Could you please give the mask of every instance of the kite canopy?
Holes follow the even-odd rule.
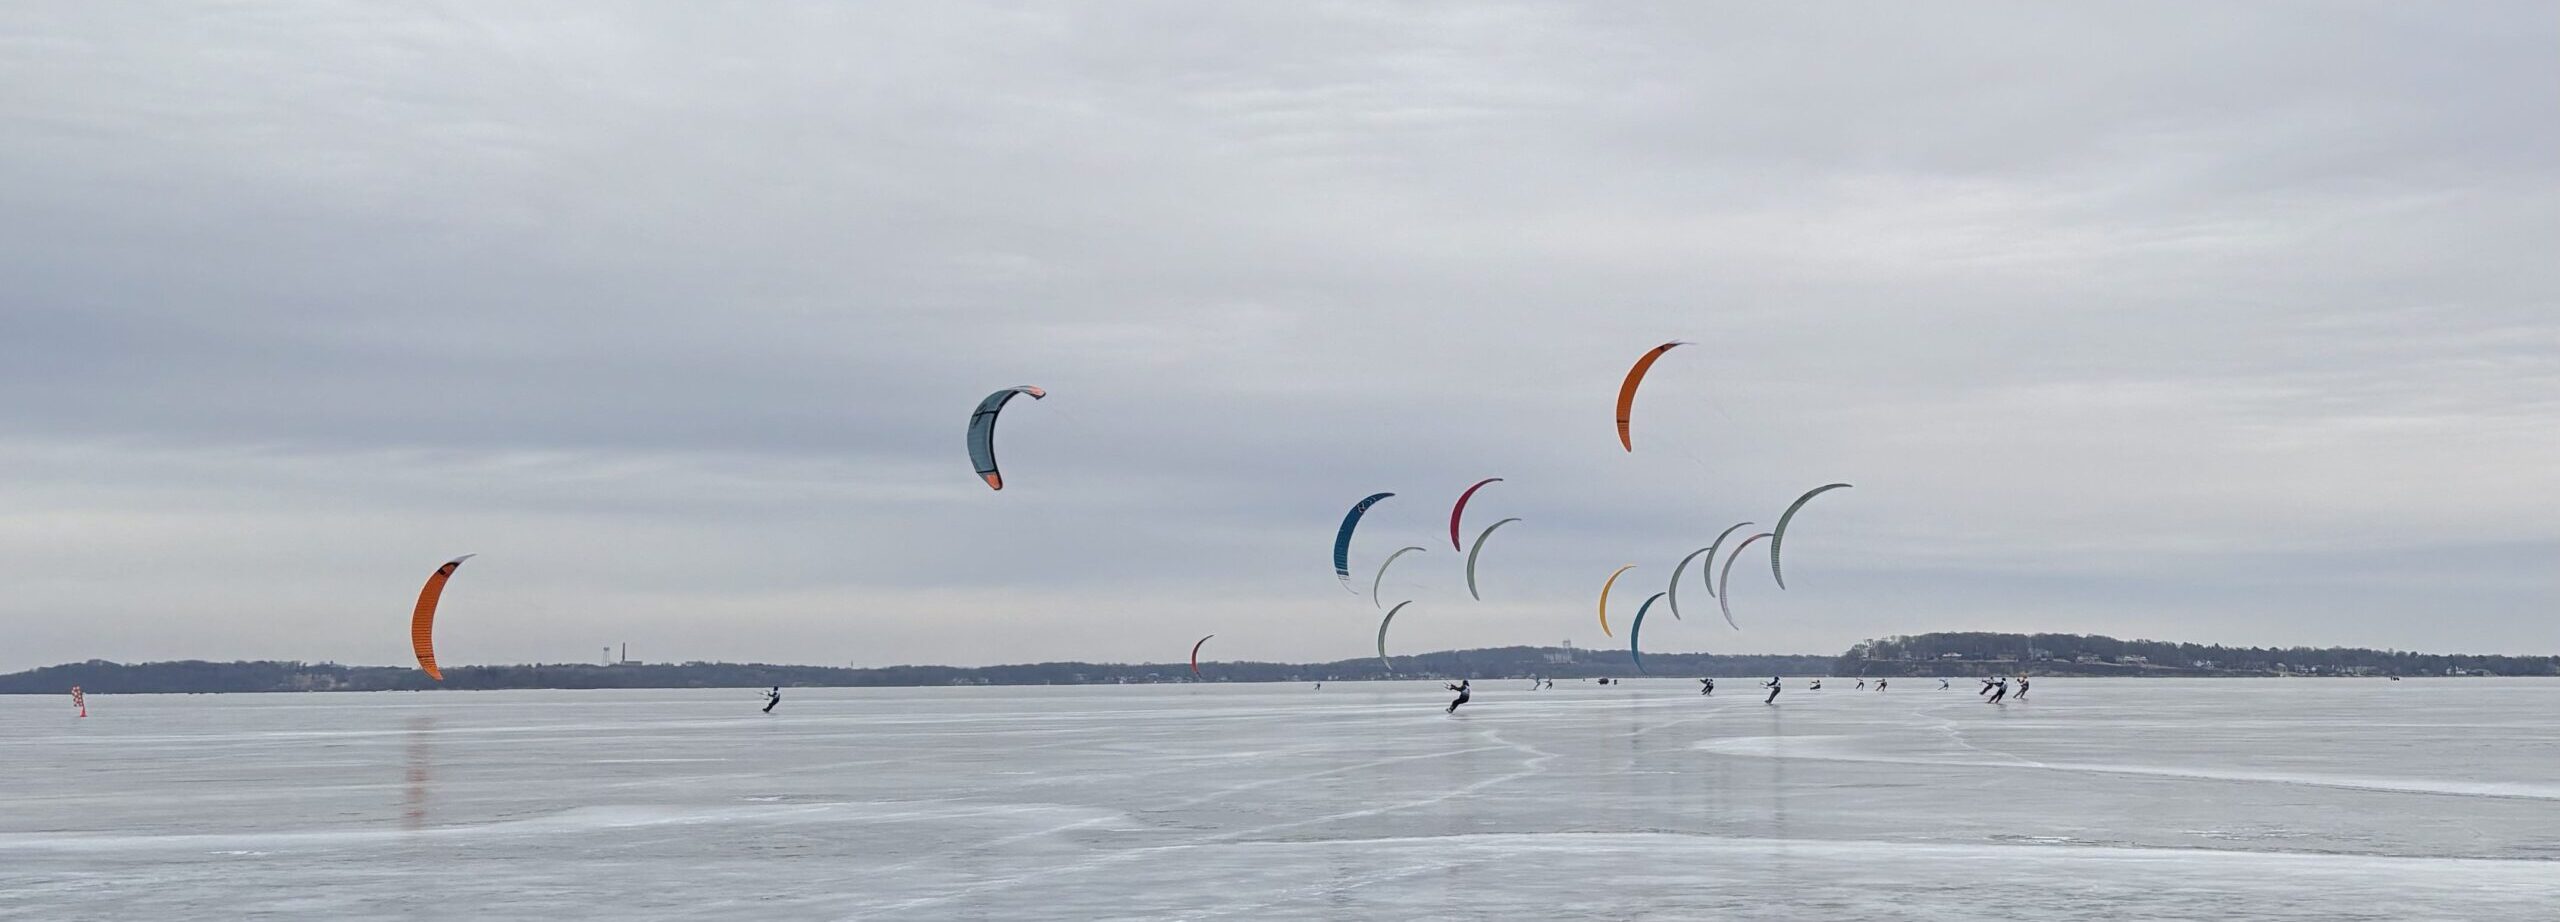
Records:
[[[1373,606],[1382,606],[1382,601],[1379,597],[1379,592],[1388,569],[1400,557],[1409,552],[1422,551],[1426,549],[1418,546],[1406,546],[1392,553],[1381,565],[1373,581]]]
[[[999,390],[986,397],[971,414],[967,436],[968,448],[975,470],[993,490],[1002,490],[1003,483],[994,452],[995,426],[1003,406],[1017,394],[1025,394],[1036,400],[1045,398],[1045,389],[1025,385]]]
[[[1195,678],[1201,677],[1199,665],[1199,653],[1201,648],[1207,641],[1216,635],[1211,634],[1205,636],[1195,643],[1190,655],[1190,668]]]
[[[1608,578],[1604,585],[1598,604],[1599,621],[1605,636],[1614,636],[1610,629],[1606,616],[1607,606],[1610,590],[1617,578],[1628,570],[1633,569],[1635,565],[1627,565],[1621,567]]]
[[[1393,672],[1392,664],[1387,656],[1385,648],[1385,641],[1388,628],[1398,613],[1406,606],[1410,604],[1412,600],[1406,600],[1388,611],[1380,624],[1377,636],[1377,651],[1380,659],[1388,672]]]
[[[1711,553],[1713,545],[1693,551],[1682,559],[1675,567],[1667,592],[1669,599],[1669,606],[1676,619],[1683,620],[1677,602],[1679,585],[1686,567],[1699,556]]]
[[[1499,520],[1481,532],[1470,548],[1466,566],[1466,579],[1471,598],[1478,600],[1482,599],[1477,591],[1476,572],[1476,563],[1486,540],[1494,530],[1507,523],[1521,521],[1516,517]]]
[[[1640,648],[1640,631],[1646,615],[1653,603],[1664,598],[1667,593],[1656,593],[1642,604],[1631,626],[1630,639],[1630,650],[1631,658],[1639,672],[1649,674],[1642,666]]]
[[[1761,538],[1770,537],[1772,533],[1763,532],[1750,536],[1738,544],[1723,566],[1720,580],[1722,587],[1718,594],[1719,604],[1725,619],[1733,629],[1738,630],[1738,624],[1734,623],[1730,610],[1730,574],[1734,563],[1739,560],[1742,550]]]
[[[1709,545],[1706,563],[1702,567],[1702,580],[1712,597],[1718,595],[1713,567],[1717,550],[1733,532],[1754,523],[1746,521],[1730,526],[1718,535],[1716,539]]]
[[[1778,585],[1782,590],[1786,588],[1780,566],[1780,552],[1792,518],[1810,500],[1816,496],[1833,489],[1850,488],[1850,483],[1832,483],[1808,491],[1791,504],[1783,514],[1774,530],[1770,555],[1773,573]]]
[[[1458,549],[1461,518],[1468,502],[1477,490],[1490,483],[1501,482],[1502,478],[1487,478],[1471,486],[1463,492],[1454,505],[1449,522],[1449,533],[1453,550]]]
[[[1645,353],[1632,367],[1622,383],[1617,400],[1615,417],[1619,437],[1625,450],[1631,452],[1630,419],[1634,400],[1638,387],[1651,367],[1662,354],[1684,342],[1674,341],[1662,344]]]
[[[443,677],[437,663],[433,647],[432,632],[434,617],[443,588],[462,563],[476,554],[465,554],[444,563],[428,578],[422,589],[413,612],[412,631],[413,650],[420,667],[431,679],[442,681]]]
[[[1346,591],[1356,595],[1356,591],[1349,582],[1349,548],[1354,531],[1365,513],[1373,505],[1396,494],[1383,492],[1370,495],[1356,503],[1345,516],[1338,532],[1333,551],[1333,561],[1338,577]]]

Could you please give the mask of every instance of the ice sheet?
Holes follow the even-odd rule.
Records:
[[[1743,679],[1703,698],[1693,682],[1485,684],[1454,718],[1432,683],[792,690],[772,717],[751,690],[92,697],[90,719],[74,720],[64,700],[0,697],[0,919],[107,918],[840,919],[1333,918],[1851,918],[1986,919],[2542,917],[2560,900],[2560,682],[2534,680],[2038,680],[2031,702],[1986,706],[1968,690],[1909,680],[1887,693],[1793,688],[1768,707]]]

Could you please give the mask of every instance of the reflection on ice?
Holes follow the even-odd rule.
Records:
[[[406,793],[403,812],[404,827],[415,830],[426,824],[434,770],[432,751],[436,718],[430,714],[406,718],[407,732],[405,742]]]

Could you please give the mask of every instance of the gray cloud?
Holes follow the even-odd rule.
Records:
[[[568,659],[626,638],[649,657],[876,662],[1168,658],[1213,629],[1234,657],[1358,656],[1376,613],[1331,585],[1326,542],[1351,500],[1390,489],[1354,559],[1418,543],[1392,589],[1420,600],[1397,630],[1413,646],[1601,640],[1591,611],[1602,576],[1632,561],[1647,584],[1731,520],[1770,520],[1801,488],[1844,479],[1791,545],[1792,592],[1745,582],[1735,603],[1745,633],[1699,623],[1652,635],[1666,650],[1827,651],[1876,633],[2027,627],[2206,640],[2544,652],[2560,647],[2560,285],[2548,253],[2560,239],[2559,14],[2544,5],[2065,7],[1090,6],[699,9],[694,8],[28,6],[0,15],[0,519],[0,669],[87,657],[274,656],[398,663],[408,595],[437,560],[479,550],[444,635],[456,662]],[[991,496],[966,471],[958,425],[985,391],[1026,382],[1056,394],[1007,416],[1009,490]],[[1466,601],[1444,533],[1447,502],[1488,475],[1471,521],[1524,516],[1488,553],[1487,603]],[[1636,455],[1616,449],[1607,406],[1627,362],[1668,338],[1697,340],[1659,365],[1639,407]]]

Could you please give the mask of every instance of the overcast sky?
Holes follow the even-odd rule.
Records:
[[[446,664],[590,659],[626,640],[635,657],[864,664],[1176,659],[1213,631],[1208,658],[1327,659],[1367,655],[1380,612],[1333,579],[1331,535],[1351,502],[1384,490],[1352,552],[1356,583],[1404,544],[1385,601],[1410,599],[1390,646],[1603,645],[1593,605],[1616,566],[1621,620],[1726,524],[1773,519],[1804,488],[1844,480],[1792,526],[1786,592],[1757,564],[1735,570],[1735,632],[1692,586],[1683,622],[1650,621],[1648,650],[1833,653],[1867,636],[1940,630],[2054,630],[2185,641],[2560,653],[2560,5],[2518,4],[1569,4],[658,5],[614,3],[0,5],[0,670],[81,659],[272,658],[403,664],[417,586],[441,560],[477,551],[446,594],[438,645]],[[1005,414],[1001,494],[973,476],[961,436],[977,399],[1017,383],[1051,390]],[[1459,490],[1490,476],[1466,530],[1519,516],[1486,546],[1482,603],[1467,599],[1445,520]],[[1645,349],[1676,338],[1637,403],[1634,454],[1618,448],[1611,414],[1618,379]]]

